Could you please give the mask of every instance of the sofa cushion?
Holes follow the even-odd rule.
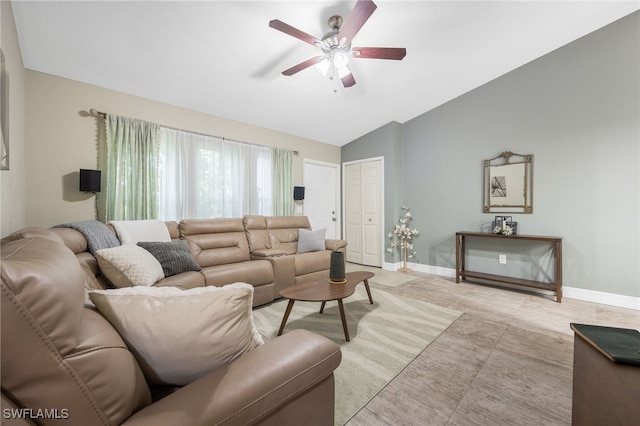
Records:
[[[220,287],[224,285],[236,282],[245,282],[250,283],[254,286],[269,284],[274,282],[274,273],[271,264],[268,260],[251,260],[253,261],[239,262],[226,264],[202,268],[201,272],[205,277],[206,285],[212,285]]]
[[[154,287],[170,286],[179,287],[177,288],[187,289],[205,286],[205,278],[203,274],[199,271],[188,271],[180,274],[167,277],[155,283]]]
[[[311,230],[307,216],[267,216],[265,219],[269,233],[270,242],[271,248],[284,250],[289,254],[295,254],[298,249],[298,239],[299,229],[304,229]]]
[[[65,243],[56,233],[51,230],[47,228],[37,227],[31,227],[29,228],[25,228],[14,232],[6,237],[2,238],[2,244],[8,243],[12,241],[16,241],[24,238],[41,237],[47,238],[59,243]]]
[[[172,287],[149,288],[145,287],[92,291],[89,296],[98,309],[119,332],[135,355],[145,375],[150,382],[156,384],[185,385],[212,370],[231,361],[263,343],[262,337],[254,326],[251,308],[254,288],[247,283],[235,283],[222,287],[207,287],[184,290]]]
[[[188,242],[183,240],[177,240],[169,242],[138,242],[137,245],[143,248],[152,254],[158,261],[161,265],[164,273],[164,277],[168,277],[190,271],[200,271],[200,267],[195,260],[189,251],[188,246]]]
[[[76,346],[76,334],[83,308],[85,275],[72,252],[61,243],[40,236],[24,237],[12,243],[2,245],[2,283],[7,286],[21,304],[39,323],[39,327],[51,339],[53,344],[62,352],[67,352]],[[5,319],[3,310],[2,323],[4,332]],[[60,316],[59,312],[64,312],[65,316]],[[3,342],[6,334],[2,333]]]
[[[121,246],[105,249],[98,250],[96,256],[99,265],[102,272],[106,277],[115,287],[148,286],[152,285],[164,277],[163,267],[153,255],[143,248],[133,244],[127,244]]]
[[[85,275],[74,254],[62,244],[44,237],[28,237],[2,246],[1,279],[1,362],[2,391],[10,396],[20,407],[67,409],[73,424],[120,424],[134,412],[150,403],[150,393],[138,365],[118,334],[102,316],[84,307]]]
[[[267,226],[268,230],[283,229],[297,229],[302,228],[307,229],[311,229],[311,225],[307,216],[266,216],[265,219]]]
[[[182,220],[179,225],[181,236],[190,243],[189,249],[199,265],[203,267],[231,264],[250,260],[250,251],[243,225],[242,219],[232,218],[223,218],[221,219],[202,219]]]
[[[81,232],[77,230],[70,228],[50,228],[52,232],[56,234],[62,239],[64,243],[73,253],[78,254],[84,252],[88,250],[88,245],[87,241]]]
[[[302,253],[325,250],[325,240],[326,228],[311,231],[304,229],[299,229],[298,240],[298,253]]]
[[[261,215],[245,215],[243,218],[243,223],[251,253],[260,250],[270,249],[271,247],[269,236],[266,223],[265,217]]]

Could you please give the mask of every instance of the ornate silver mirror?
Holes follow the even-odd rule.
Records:
[[[509,151],[505,151],[495,158],[484,161],[483,206],[483,213],[533,213],[533,155],[520,155]]]

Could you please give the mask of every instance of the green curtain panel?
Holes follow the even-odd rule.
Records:
[[[285,216],[292,215],[294,207],[293,196],[293,151],[281,148],[272,148],[272,163],[273,207],[273,215],[278,216]]]
[[[131,118],[108,114],[106,121],[107,151],[106,195],[106,221],[115,220],[128,220],[153,219],[158,217],[158,168],[157,170],[159,128],[157,124]]]

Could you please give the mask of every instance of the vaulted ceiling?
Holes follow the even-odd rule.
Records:
[[[311,67],[289,77],[280,72],[319,53],[319,49],[267,26],[275,18],[319,38],[328,31],[327,18],[337,14],[346,20],[356,1],[126,1],[50,1],[12,1],[23,63],[26,68],[111,89],[338,146],[343,145],[391,121],[404,122],[639,9],[638,1],[590,1],[405,1],[375,0],[377,9],[354,38],[353,46],[405,47],[408,55],[401,61],[354,58],[349,63],[357,84],[347,89],[337,86]]]

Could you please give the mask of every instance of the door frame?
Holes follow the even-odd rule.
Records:
[[[336,212],[342,211],[341,200],[341,179],[342,181],[340,164],[304,158],[303,161],[303,185],[306,185],[305,181],[307,170],[307,165],[312,165],[328,167],[334,169],[335,177],[335,196]],[[335,223],[336,238],[342,238],[344,234],[342,230],[342,219],[340,214],[336,214],[336,225]],[[306,215],[305,208],[303,203],[303,215]]]
[[[380,198],[380,204],[379,209],[380,215],[381,233],[380,237],[381,257],[380,261],[383,267],[385,263],[386,239],[386,232],[384,228],[385,224],[385,211],[384,207],[385,201],[385,187],[384,183],[385,179],[384,156],[379,156],[377,157],[372,157],[364,159],[350,161],[342,163],[342,176],[345,176],[345,169],[347,166],[359,163],[365,163],[375,161],[380,161],[381,165]],[[342,217],[346,217],[346,186],[344,179],[342,179]],[[346,230],[343,222],[342,234],[343,238],[346,238]]]

